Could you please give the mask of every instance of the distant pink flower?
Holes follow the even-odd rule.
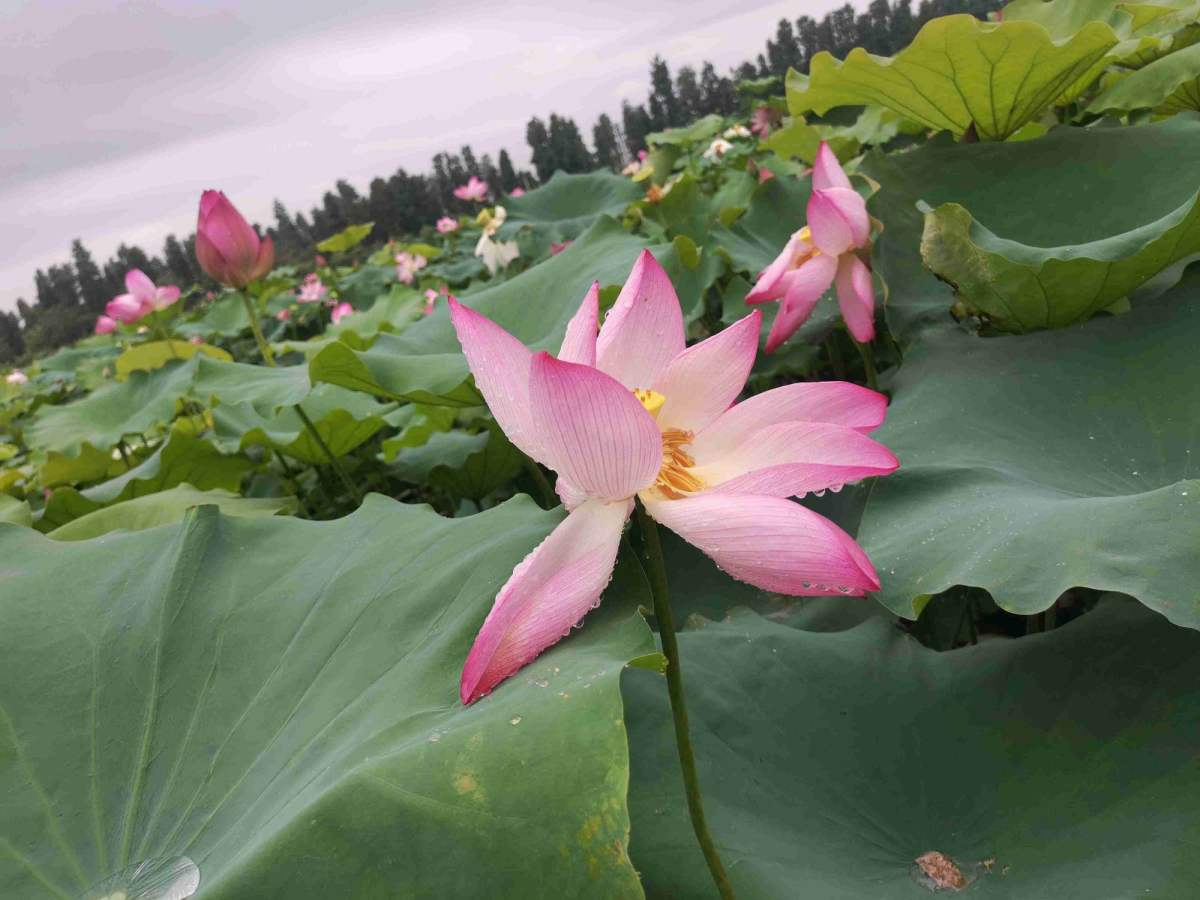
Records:
[[[346,302],[341,302],[332,308],[331,316],[333,324],[338,324],[340,320],[354,311],[350,303]]]
[[[157,287],[141,270],[132,269],[124,276],[127,293],[117,296],[106,305],[106,313],[108,317],[128,324],[134,322],[155,311],[164,309],[177,301],[181,293],[177,286],[169,286]]]
[[[770,170],[764,167],[759,167],[757,177],[760,184],[765,182],[775,177],[774,173]]]
[[[404,284],[412,284],[418,271],[426,266],[428,261],[425,257],[419,254],[413,254],[406,251],[396,254],[395,259],[397,279]]]
[[[327,266],[327,261],[325,257],[321,254],[317,254],[314,258],[314,266],[317,268],[323,268]]]
[[[643,162],[647,159],[648,155],[648,151],[646,149],[638,150],[637,159]]]
[[[874,567],[855,541],[831,521],[788,499],[895,471],[898,460],[888,449],[865,435],[883,422],[887,401],[881,394],[847,383],[797,383],[767,391],[735,405],[755,360],[761,319],[757,310],[714,336],[687,348],[679,299],[664,269],[644,251],[599,330],[599,285],[594,283],[568,327],[557,357],[529,350],[521,341],[468,306],[450,301],[450,316],[476,384],[501,428],[519,449],[558,473],[557,490],[569,514],[516,568],[498,594],[466,660],[459,686],[463,703],[475,702],[564,636],[595,606],[611,578],[624,526],[638,497],[652,517],[703,551],[732,576],[769,592],[791,595],[861,596],[881,586]]]
[[[14,370],[6,376],[5,380],[8,385],[20,387],[28,382],[28,377],[22,370]]]
[[[327,289],[317,274],[311,272],[303,281],[297,295],[297,302],[302,303],[313,303],[323,301],[327,293]]]
[[[98,335],[112,333],[117,327],[117,320],[107,315],[100,315],[95,322],[94,333]]]
[[[557,255],[566,249],[573,242],[569,240],[561,242],[552,242],[550,249],[552,255]]]
[[[455,197],[461,200],[480,202],[486,200],[488,192],[488,185],[472,174],[466,184],[455,188],[453,192]]]
[[[204,343],[204,339],[198,335],[194,335],[189,338],[189,343],[196,345],[201,345]]]
[[[513,188],[512,190],[508,192],[508,196],[513,198],[525,196],[526,192],[523,188],[518,186]]]
[[[439,233],[444,234],[452,233],[458,230],[460,226],[456,218],[448,216],[443,216],[438,219],[436,223],[436,228]]]
[[[196,235],[196,255],[201,268],[212,278],[222,284],[239,289],[269,272],[274,263],[274,246],[270,237],[261,238],[221,191],[205,190],[201,196]]]
[[[777,258],[763,272],[745,299],[750,304],[776,300],[782,300],[765,348],[769,354],[787,340],[809,317],[818,300],[831,285],[835,285],[842,315],[851,334],[859,342],[868,342],[874,338],[874,295],[870,270],[859,254],[870,247],[870,221],[863,198],[855,191],[827,143],[821,142],[812,172],[812,191],[807,208],[807,225],[793,234]]]
[[[768,136],[774,123],[773,115],[770,109],[764,105],[760,105],[753,112],[751,118],[750,130],[761,138],[764,138]]]
[[[292,314],[290,308],[284,308],[275,314],[276,319],[282,322],[286,322],[290,320]]]

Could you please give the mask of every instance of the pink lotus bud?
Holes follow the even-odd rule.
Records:
[[[443,216],[437,220],[436,225],[437,231],[442,234],[448,234],[457,231],[460,227],[457,219],[447,216]]]
[[[487,199],[488,189],[488,185],[473,174],[466,184],[456,187],[453,192],[455,197],[462,200],[481,202]]]
[[[203,270],[218,282],[239,289],[266,274],[272,268],[274,261],[274,247],[270,238],[260,239],[253,229],[221,191],[205,190],[200,202],[196,238],[196,257]]]
[[[327,261],[325,257],[321,254],[317,254],[314,258],[314,266],[318,268],[322,268],[327,266]]]
[[[113,318],[107,315],[100,315],[97,319],[95,324],[94,333],[98,335],[111,333],[117,328],[117,321]]]
[[[332,310],[331,316],[333,324],[338,324],[340,320],[354,311],[350,303],[346,302],[342,302],[334,306]]]

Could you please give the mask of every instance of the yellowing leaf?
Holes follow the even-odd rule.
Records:
[[[232,361],[232,357],[223,349],[207,344],[195,344],[185,341],[171,340],[149,342],[138,345],[127,350],[118,357],[115,364],[115,376],[117,381],[125,381],[132,371],[152,371],[160,368],[173,359],[186,360],[200,353],[219,360]]]

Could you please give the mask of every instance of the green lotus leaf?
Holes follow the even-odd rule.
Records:
[[[636,607],[649,599],[641,573],[621,565],[602,605],[582,628],[483,700],[467,708],[457,700],[461,664],[500,584],[562,517],[522,498],[476,516],[453,520],[373,494],[352,517],[320,523],[284,518],[231,518],[205,506],[175,525],[74,543],[53,542],[27,529],[1,525],[0,660],[0,790],[5,798],[6,852],[0,855],[0,896],[32,900],[76,896],[143,861],[188,859],[195,865],[205,900],[257,897],[462,897],[486,890],[501,897],[639,898],[643,892],[626,854],[628,753],[618,681],[625,662],[653,651],[653,640]]]
[[[1140,67],[1195,41],[1194,24],[1200,14],[1200,4],[1193,0],[1162,0],[1156,3],[1135,3],[1110,0],[1015,0],[1003,9],[1004,22],[1022,20],[1040,23],[1056,41],[1069,38],[1090,22],[1097,21],[1107,23],[1121,40],[1110,55],[1126,67]]]
[[[322,253],[344,252],[360,244],[370,234],[374,227],[373,222],[351,225],[334,235],[318,243],[315,248]]]
[[[208,403],[229,404],[248,404],[261,414],[270,415],[282,407],[293,406],[302,401],[313,388],[305,365],[271,367],[224,361],[199,359],[193,392]]]
[[[1118,81],[1094,99],[1089,107],[1090,111],[1097,113],[1150,109],[1165,116],[1188,110],[1200,110],[1200,44],[1195,44],[1159,59]]]
[[[935,893],[1002,900],[1188,897],[1200,877],[1192,838],[1200,829],[1200,773],[1191,739],[1200,720],[1200,637],[1122,598],[1111,597],[1088,614],[1052,632],[1020,639],[998,639],[943,654],[923,647],[882,615],[857,624],[837,623],[835,614],[794,624],[742,610],[679,635],[691,724],[708,822],[738,897],[747,900],[793,897],[826,900],[919,900]],[[631,669],[624,681],[632,760],[630,853],[650,897],[717,897],[689,824],[661,676]],[[941,890],[916,861],[921,857],[940,863]],[[824,610],[857,606],[854,600],[824,600]]]
[[[1101,22],[1088,22],[1068,39],[1055,42],[1040,24],[1022,21],[984,23],[968,15],[952,15],[929,20],[906,49],[889,58],[875,56],[857,47],[840,63],[824,50],[812,58],[806,90],[788,89],[788,105],[793,114],[824,113],[837,106],[876,104],[932,128],[961,135],[973,126],[979,139],[1001,141],[1040,115],[1076,83],[1089,81],[1101,72],[1117,39],[1110,26]]]
[[[457,499],[481,500],[512,480],[523,468],[523,457],[497,426],[475,434],[457,430],[432,433],[422,445],[397,450],[393,447],[394,459],[389,469],[399,478],[417,483],[425,483],[447,492]]]
[[[249,330],[244,304],[240,296],[234,292],[226,292],[205,306],[202,315],[194,321],[180,322],[172,326],[174,332],[185,337],[198,336],[207,340],[216,337],[233,338]]]
[[[423,313],[424,298],[413,289],[394,283],[389,291],[381,296],[366,310],[346,315],[335,324],[330,324],[320,335],[305,341],[280,341],[273,345],[277,353],[300,352],[309,357],[335,341],[340,341],[357,350],[366,350],[378,334],[403,330],[408,324],[419,319]]]
[[[194,344],[188,341],[170,340],[143,343],[126,350],[115,360],[115,376],[117,381],[124,381],[132,371],[152,371],[160,368],[172,360],[186,360],[198,354],[217,360],[232,361],[230,354],[223,349],[205,344]]]
[[[0,522],[14,524],[28,527],[32,526],[32,512],[27,502],[16,498],[6,493],[0,493]]]
[[[642,189],[626,178],[604,171],[581,174],[569,174],[557,170],[545,184],[519,197],[507,198],[504,203],[508,218],[498,233],[501,238],[513,238],[522,229],[529,228],[544,240],[559,242],[579,237],[602,215],[620,217],[631,203],[642,198]]]
[[[896,614],[913,618],[926,598],[958,584],[984,588],[1003,609],[1025,614],[1046,610],[1063,591],[1078,586],[1130,594],[1178,624],[1200,629],[1200,474],[1195,459],[1195,428],[1200,416],[1200,388],[1192,349],[1200,339],[1200,272],[1192,272],[1169,293],[1122,316],[1094,320],[1073,329],[983,340],[954,330],[928,334],[907,357],[894,382],[894,400],[877,438],[894,450],[902,463],[898,473],[873,483],[858,535],[879,571],[883,586],[877,598]]]

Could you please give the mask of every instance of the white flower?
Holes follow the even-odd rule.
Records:
[[[10,385],[19,386],[26,384],[29,380],[27,375],[20,370],[14,370],[6,376],[6,383]]]
[[[475,248],[474,255],[480,258],[490,274],[494,274],[499,270],[504,268],[519,256],[519,248],[515,241],[502,242],[494,240],[494,236],[506,219],[506,209],[497,205],[489,216],[480,216],[483,226],[483,231]]]
[[[724,133],[724,137],[728,139],[743,139],[753,137],[750,131],[745,125],[737,124],[727,129]]]
[[[708,149],[704,152],[703,157],[707,159],[718,159],[724,156],[733,146],[730,142],[722,138],[716,138],[710,145]]]

